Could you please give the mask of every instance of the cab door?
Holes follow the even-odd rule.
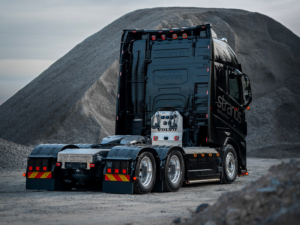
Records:
[[[245,121],[245,114],[243,105],[245,103],[243,87],[243,74],[239,71],[235,69],[230,69],[228,72],[228,98],[227,113],[229,116],[230,123],[234,130],[235,130],[243,136],[246,136],[247,125]]]

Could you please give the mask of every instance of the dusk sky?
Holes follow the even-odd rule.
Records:
[[[46,1],[36,0],[0,0],[0,93],[0,105],[4,102],[46,69],[58,59],[64,55],[76,45],[91,35],[97,32],[107,25],[125,14],[137,9],[146,8],[183,6],[181,7],[230,8],[242,9],[250,11],[262,13],[273,18],[300,36],[300,0],[250,0],[246,1],[240,0],[212,0],[208,1],[200,0],[174,0],[170,1],[158,0],[145,1],[137,0],[112,0],[108,1],[100,0],[87,0],[83,1],[75,0],[50,0]]]

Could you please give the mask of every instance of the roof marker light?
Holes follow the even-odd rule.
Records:
[[[171,32],[175,32],[172,30],[168,31]]]
[[[136,33],[138,31],[132,31],[132,33]]]
[[[181,31],[183,32],[185,30],[182,29]]]
[[[202,26],[202,28],[205,28],[205,26]]]
[[[183,33],[182,36],[182,38],[185,38],[183,39],[187,38],[187,34],[185,33]]]
[[[158,33],[162,33],[162,31],[158,31]]]
[[[177,34],[173,34],[172,37],[173,39],[177,39]]]

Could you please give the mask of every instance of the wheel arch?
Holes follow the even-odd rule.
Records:
[[[240,169],[243,165],[242,166],[241,149],[240,147],[235,139],[229,137],[229,138],[226,139],[224,143],[223,147],[225,147],[229,144],[233,146],[237,155],[238,163],[238,173],[239,175],[241,173],[241,169]]]

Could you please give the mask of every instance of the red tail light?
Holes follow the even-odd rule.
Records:
[[[126,168],[125,170],[124,168],[122,171],[123,174],[126,174],[127,172]]]
[[[119,173],[119,169],[115,169],[115,173],[118,174]]]
[[[174,139],[175,141],[179,141],[179,136],[175,136]]]
[[[158,136],[153,136],[153,141],[157,141],[158,140]]]
[[[60,161],[59,163],[58,161],[56,164],[57,167],[60,167],[61,165]]]
[[[156,40],[156,36],[155,35],[151,35],[153,36],[151,37],[154,42]]]
[[[47,169],[47,167],[43,167],[43,171],[46,171]]]
[[[166,40],[166,35],[161,35],[162,40]]]
[[[36,170],[40,170],[40,167],[36,167]]]
[[[93,164],[92,162],[90,165],[91,168],[94,168],[95,166],[94,162]]]
[[[107,173],[111,173],[112,172],[111,168],[108,168],[107,171]]]
[[[29,166],[29,170],[33,171],[31,170],[33,170],[32,166]]]

